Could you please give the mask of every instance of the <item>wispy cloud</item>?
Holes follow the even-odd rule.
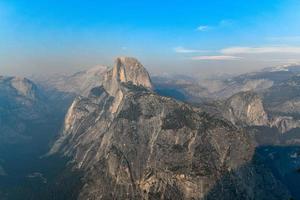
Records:
[[[300,42],[300,35],[296,35],[292,36],[284,36],[270,37],[266,38],[267,40],[275,42]]]
[[[174,50],[176,53],[201,53],[208,52],[210,51],[196,49],[192,49],[186,48],[179,46],[177,47],[175,47]]]
[[[234,56],[221,55],[216,55],[212,56],[197,56],[190,58],[193,60],[201,60],[214,61],[212,60],[218,61],[233,60],[239,60],[243,58]]]
[[[196,30],[202,32],[203,32],[215,29],[227,27],[232,25],[233,24],[233,20],[225,19],[223,20],[221,20],[218,24],[214,25],[202,25],[198,26]]]
[[[215,55],[202,55],[190,57],[191,60],[208,61],[216,61],[237,60],[242,60],[240,59],[247,60],[260,60],[269,61],[288,62],[292,61],[299,60],[300,50],[300,46],[272,46],[250,47],[246,47],[243,46],[239,47],[229,47],[214,51],[210,51],[210,53],[215,53]],[[206,51],[202,51],[200,52],[204,52]]]
[[[251,54],[263,54],[272,53],[291,54],[300,54],[300,47],[294,46],[282,46],[274,47],[270,46],[267,46],[263,47],[231,47],[223,49],[220,52],[225,55],[232,55]]]
[[[197,30],[202,32],[210,30],[212,27],[211,27],[207,25],[201,25],[197,27]]]

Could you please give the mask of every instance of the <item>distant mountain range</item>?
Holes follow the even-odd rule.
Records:
[[[108,69],[108,67],[104,66],[96,66],[92,68],[85,71],[78,72],[74,74],[68,75],[58,75],[60,74],[53,75],[49,77],[38,77],[36,78],[36,82],[38,83],[46,89],[49,90],[57,90],[61,92],[74,93],[72,94],[79,95],[87,95],[92,88],[99,86],[102,82],[105,74]]]
[[[166,199],[231,199],[235,198],[258,199],[275,199],[279,196],[283,199],[289,199],[289,192],[272,176],[270,171],[252,160],[255,156],[255,142],[250,135],[237,127],[252,126],[267,126],[269,122],[268,116],[264,109],[260,97],[250,93],[240,96],[233,97],[224,104],[224,108],[219,110],[221,117],[215,117],[201,110],[201,106],[193,107],[155,94],[148,74],[140,63],[132,58],[118,58],[114,67],[105,75],[103,86],[92,89],[88,97],[77,98],[73,103],[66,116],[63,131],[51,150],[51,154],[59,153],[73,158],[77,169],[84,171],[84,182],[93,184],[86,185],[80,193],[79,199],[155,199],[159,198]],[[260,178],[261,174],[255,174],[259,171],[265,175],[265,179]],[[228,114],[226,108],[233,107]],[[276,191],[270,188],[277,187]],[[246,180],[251,181],[251,186]],[[250,187],[252,192],[247,191]],[[249,177],[248,173],[253,173]]]
[[[294,185],[299,184],[300,152],[299,146],[300,138],[300,66],[291,65],[265,69],[260,71],[231,77],[200,80],[184,76],[160,76],[150,77],[147,71],[136,58],[119,57],[112,68],[100,66],[70,75],[58,75],[46,78],[35,78],[35,83],[25,78],[9,77],[0,77],[0,199],[83,199],[221,199],[300,199],[300,194]]]

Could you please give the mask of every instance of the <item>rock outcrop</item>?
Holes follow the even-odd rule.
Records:
[[[134,58],[122,57],[116,59],[114,68],[107,73],[105,77],[105,81],[103,82],[103,86],[110,96],[114,96],[113,104],[110,111],[115,114],[125,94],[128,89],[125,87],[123,87],[123,84],[131,85],[144,88],[151,90],[153,87],[148,73],[145,69],[141,64],[141,63]]]
[[[139,61],[134,58],[125,57],[121,57],[116,59],[114,68],[107,73],[104,84],[111,95],[115,95],[112,93],[119,89],[119,86],[123,83],[129,83],[133,85],[140,86],[151,90],[153,86],[152,85],[148,72],[146,70]]]
[[[268,116],[264,108],[263,103],[260,97],[256,94],[252,92],[242,92],[235,95],[234,95],[225,102],[224,107],[224,114],[225,118],[229,119],[233,124],[237,124],[241,125],[245,124],[251,126],[266,126],[270,123],[269,122]]]
[[[300,120],[296,119],[292,116],[283,115],[279,115],[269,116],[266,110],[261,97],[255,93],[251,92],[241,92],[234,95],[227,100],[225,102],[221,107],[222,107],[219,114],[230,121],[235,125],[244,127],[247,126],[263,126],[272,128],[276,128],[281,134],[286,133],[293,129],[300,128]]]
[[[27,79],[22,77],[13,77],[10,82],[11,82],[11,86],[16,90],[18,94],[29,99],[34,100],[36,97],[37,99],[37,88],[34,83]]]
[[[297,120],[290,116],[277,116],[272,120],[270,125],[271,127],[275,127],[282,133],[286,133],[291,130],[293,129],[300,128],[300,120]]]
[[[24,103],[25,99],[27,103],[32,102],[41,97],[37,87],[33,82],[25,78],[21,77],[10,77],[0,76],[0,86],[1,94],[2,96],[6,96],[8,98],[12,98],[14,97],[23,100],[23,104]]]
[[[252,163],[255,147],[249,135],[244,131],[237,128],[230,123],[210,115],[184,103],[165,97],[159,96],[152,91],[152,85],[148,74],[144,67],[134,58],[118,58],[113,69],[108,72],[103,85],[92,89],[88,97],[79,97],[75,99],[66,116],[63,130],[60,136],[51,149],[50,154],[59,153],[72,158],[75,167],[83,171],[84,175],[83,181],[84,185],[81,189],[78,199],[129,199],[133,200],[144,199],[214,199],[215,194],[221,194],[219,199],[279,199],[288,199],[288,194],[274,178],[265,171],[265,179],[260,179],[261,173]],[[252,117],[250,123],[265,123],[263,114],[259,119]],[[252,116],[251,108],[248,115]],[[271,185],[272,190],[266,190]]]

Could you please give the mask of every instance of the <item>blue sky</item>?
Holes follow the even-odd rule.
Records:
[[[295,63],[300,61],[300,0],[227,0],[211,1],[195,0],[151,1],[125,0],[121,1],[79,0],[63,0],[59,1],[41,0],[0,0],[0,66],[1,74],[13,74],[22,75],[75,71],[98,64],[111,65],[114,57],[121,55],[134,56],[141,60],[152,73],[183,73],[197,75],[251,71],[260,68],[289,63]]]

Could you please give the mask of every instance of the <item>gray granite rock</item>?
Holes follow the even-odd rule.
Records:
[[[165,97],[159,96],[152,91],[152,85],[148,73],[139,62],[132,58],[118,58],[114,68],[107,73],[103,86],[92,89],[88,97],[79,97],[75,99],[66,116],[63,131],[51,150],[50,154],[58,153],[72,158],[74,167],[80,169],[84,173],[83,184],[78,198],[83,200],[90,199],[96,200],[117,199],[148,199],[235,199],[236,196],[240,199],[276,199],[288,199],[289,194],[285,189],[267,170],[257,170],[264,167],[253,163],[253,157],[255,153],[255,145],[248,133],[225,120],[215,117],[187,104]]]

